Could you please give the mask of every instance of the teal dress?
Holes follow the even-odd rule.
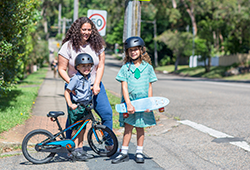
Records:
[[[143,60],[139,67],[137,67],[132,63],[128,63],[124,64],[118,73],[116,77],[116,80],[120,82],[124,81],[127,82],[128,86],[129,97],[131,101],[138,99],[144,98],[148,97],[149,83],[151,83],[157,81],[157,78],[154,71],[153,67],[148,63],[144,61]],[[153,112],[136,112],[133,114],[129,114],[129,118],[123,118],[123,114],[120,113],[119,118],[120,126],[124,128],[124,123],[130,124],[131,125],[135,127],[146,127],[156,125],[155,117],[154,116]],[[123,104],[125,101],[123,97],[123,95],[121,101]]]

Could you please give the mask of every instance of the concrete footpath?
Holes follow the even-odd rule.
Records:
[[[64,111],[65,115],[61,117],[59,117],[59,120],[62,125],[65,125],[66,120],[67,110],[65,101],[64,96],[64,83],[60,77],[54,78],[53,71],[52,71],[48,68],[49,69],[45,78],[40,88],[34,106],[33,104],[32,114],[31,118],[26,121],[25,124],[16,126],[9,131],[1,134],[0,143],[6,144],[21,144],[23,139],[27,133],[35,129],[46,129],[54,133],[58,131],[58,129],[56,123],[51,121],[47,116],[48,111]],[[9,151],[11,150],[10,148]]]

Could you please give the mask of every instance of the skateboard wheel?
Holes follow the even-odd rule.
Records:
[[[164,107],[160,108],[159,107],[159,112],[164,112]]]
[[[129,117],[129,114],[127,113],[123,113],[123,118],[125,118]]]

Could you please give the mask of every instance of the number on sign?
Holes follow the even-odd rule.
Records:
[[[97,19],[97,20],[96,22],[96,18],[93,18],[91,19],[94,24],[98,27],[101,27],[103,23],[101,19]]]

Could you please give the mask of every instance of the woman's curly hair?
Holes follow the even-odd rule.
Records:
[[[140,47],[141,57],[141,62],[143,60],[147,62],[152,65],[151,59],[147,52],[146,51],[146,47],[142,47],[141,49]],[[123,60],[124,64],[128,62],[132,62],[132,60],[129,56],[128,52],[128,48],[125,52],[125,56]]]
[[[83,35],[81,33],[81,28],[83,24],[88,23],[91,25],[92,31],[92,32],[88,40],[87,41],[90,45],[93,50],[97,53],[99,53],[102,48],[106,45],[105,42],[99,33],[96,27],[92,21],[89,18],[85,17],[80,17],[73,23],[67,32],[65,37],[63,40],[62,44],[63,44],[68,41],[70,41],[72,44],[73,48],[77,51],[79,51],[81,46],[83,45],[82,39]]]

